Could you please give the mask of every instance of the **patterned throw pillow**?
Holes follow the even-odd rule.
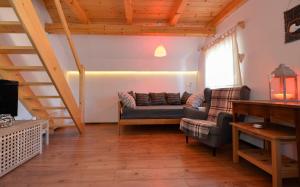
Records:
[[[126,92],[119,92],[118,95],[120,100],[123,104],[126,107],[135,109],[134,108],[136,107],[136,103],[134,99],[131,95]]]
[[[139,106],[146,106],[150,105],[150,99],[149,94],[143,93],[135,93],[136,101],[136,105]]]
[[[181,104],[186,104],[186,103],[188,99],[192,94],[185,91],[182,96],[181,99]]]
[[[180,93],[167,93],[166,95],[167,103],[170,105],[179,105],[181,104]]]
[[[186,104],[191,106],[195,108],[200,107],[202,105],[203,101],[203,96],[202,98],[201,94],[192,94],[188,99],[186,103]]]
[[[165,96],[165,93],[150,93],[151,105],[166,105],[167,103]]]
[[[132,91],[128,91],[127,93],[133,97],[135,100],[135,93]]]

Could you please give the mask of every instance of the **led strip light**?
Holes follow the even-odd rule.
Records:
[[[85,75],[197,75],[198,72],[196,71],[85,71]],[[77,71],[67,71],[67,76],[72,75],[79,75],[79,72]]]

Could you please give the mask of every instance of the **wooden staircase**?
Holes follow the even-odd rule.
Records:
[[[0,46],[0,76],[5,79],[16,80],[19,82],[19,99],[31,114],[41,119],[49,119],[50,123],[50,127],[55,128],[55,120],[60,120],[71,119],[74,123],[80,133],[84,133],[83,112],[83,96],[80,100],[80,104],[78,105],[64,76],[64,73],[60,66],[43,27],[39,19],[31,0],[6,0],[8,1],[0,0],[0,7],[9,7],[13,8],[20,22],[12,21],[0,21],[0,33],[25,33],[31,42],[32,46]],[[42,64],[41,66],[15,66],[9,57],[10,54],[37,54]],[[26,82],[25,78],[23,78],[21,72],[42,72],[47,73],[51,81],[49,82]],[[33,86],[38,87],[43,86],[54,87],[59,95],[35,95],[32,89]],[[63,106],[44,106],[41,101],[41,99],[61,99]],[[52,116],[48,111],[59,110],[67,111],[69,115],[65,116]],[[80,64],[79,69],[80,74],[84,77],[84,68]],[[84,80],[82,76],[81,80]]]

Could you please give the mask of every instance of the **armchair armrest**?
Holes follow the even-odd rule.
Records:
[[[218,114],[217,121],[217,126],[223,127],[221,126],[229,125],[229,123],[233,121],[233,117],[232,114],[230,114],[225,112],[221,112]]]
[[[207,114],[208,116],[207,112],[199,111],[198,109],[190,107],[184,107],[183,113],[184,111],[184,117],[186,118],[195,119],[206,120],[207,118]]]
[[[217,121],[217,128],[219,128],[220,135],[219,140],[222,143],[227,143],[231,141],[232,133],[232,131],[230,123],[231,122],[233,121],[233,115],[225,112],[221,112],[218,114]]]

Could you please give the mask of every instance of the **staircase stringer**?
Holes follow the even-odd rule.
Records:
[[[34,7],[31,0],[9,0],[17,15],[25,31],[33,46],[36,50],[39,57],[52,82],[60,96],[70,115],[80,133],[84,132],[84,126],[81,119],[82,118],[81,111],[77,104],[72,92],[64,76],[64,73],[60,66],[53,50],[49,41],[46,33],[41,23]]]

